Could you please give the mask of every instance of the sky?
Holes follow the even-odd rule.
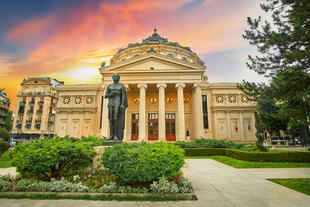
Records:
[[[160,35],[173,42],[177,42],[181,45],[190,47],[205,63],[207,68],[205,72],[211,83],[218,82],[239,82],[243,80],[259,82],[267,80],[262,76],[257,74],[246,67],[247,56],[256,53],[255,47],[251,46],[241,36],[248,27],[246,20],[248,16],[255,18],[264,14],[259,7],[260,0],[1,0],[0,9],[0,88],[4,88],[11,100],[11,110],[15,109],[16,96],[23,78],[32,77],[51,77],[63,81],[68,84],[100,83],[101,78],[98,69],[102,61],[109,63],[110,58],[116,53],[119,48],[124,48],[130,43],[140,42],[145,38],[152,34],[155,26]]]

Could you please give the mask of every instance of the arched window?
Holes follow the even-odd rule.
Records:
[[[182,57],[181,60],[187,62],[188,61],[186,57]]]
[[[166,56],[168,56],[174,58],[174,55],[170,53]]]

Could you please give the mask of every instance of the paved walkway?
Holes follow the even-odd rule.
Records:
[[[183,170],[185,176],[189,178],[193,185],[195,193],[198,197],[198,201],[170,202],[127,202],[105,201],[92,201],[70,200],[27,200],[29,199],[18,200],[0,199],[0,206],[21,207],[30,207],[34,206],[39,207],[60,206],[73,207],[84,207],[101,206],[118,207],[127,206],[131,207],[146,206],[151,207],[155,206],[162,207],[170,206],[181,207],[248,207],[284,207],[308,207],[310,203],[310,197],[269,181],[264,178],[269,174],[276,176],[288,173],[292,176],[295,171],[297,176],[308,174],[310,178],[309,168],[281,169],[236,169],[210,159],[188,159]]]

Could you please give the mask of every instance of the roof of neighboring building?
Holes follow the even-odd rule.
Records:
[[[26,79],[24,79],[22,83],[27,82],[25,81],[38,80],[43,80],[48,82],[53,86],[51,87],[56,87],[62,85],[63,85],[63,83],[59,81],[56,79],[55,79],[48,77],[30,77]]]

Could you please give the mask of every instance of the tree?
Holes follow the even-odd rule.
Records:
[[[5,118],[5,124],[4,125],[7,130],[7,131],[11,131],[12,127],[12,111],[8,111],[8,112]]]
[[[271,81],[270,85],[261,84],[257,86],[244,81],[244,85],[239,88],[249,95],[257,95],[253,99],[258,102],[257,107],[258,113],[267,129],[272,125],[272,119],[264,120],[265,115],[274,118],[275,124],[287,123],[288,128],[292,132],[296,133],[301,130],[305,136],[308,130],[310,114],[310,38],[310,0],[262,0],[261,8],[267,13],[271,13],[272,21],[271,23],[267,21],[263,22],[261,17],[254,19],[248,17],[248,24],[250,29],[245,31],[243,38],[249,41],[250,44],[256,46],[259,54],[255,57],[249,56],[248,68],[255,71],[259,74],[263,74],[267,77],[271,77]],[[266,91],[270,91],[270,96],[265,97],[266,100],[257,98],[266,96]],[[275,128],[284,127],[284,126],[275,126]]]
[[[1,128],[0,131],[0,137],[4,139],[6,141],[8,141],[10,139],[10,135],[6,128]]]
[[[266,76],[273,77],[283,70],[299,69],[309,73],[310,67],[310,34],[309,30],[310,26],[310,0],[262,0],[266,3],[260,5],[265,12],[272,12],[272,24],[266,21],[262,24],[262,18],[253,19],[248,16],[248,25],[250,26],[250,30],[246,30],[243,38],[248,40],[251,45],[255,45],[260,55],[255,57],[249,56],[250,62],[247,64],[249,68],[261,74],[265,74]]]
[[[265,129],[263,126],[263,123],[260,116],[259,116],[257,112],[255,112],[255,126],[257,130],[256,132],[256,136],[258,140],[256,141],[256,145],[259,150],[263,152],[267,152],[269,150],[263,145],[264,139],[264,134],[263,136]]]

